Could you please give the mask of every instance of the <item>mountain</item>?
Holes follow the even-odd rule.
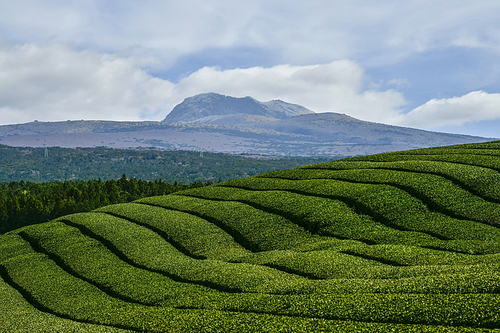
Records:
[[[129,122],[95,121],[35,122],[21,124],[0,126],[0,144],[12,146],[48,147],[57,146],[69,148],[102,146],[116,148],[156,147],[177,150],[200,150],[236,154],[256,154],[294,156],[353,156],[437,146],[484,142],[494,140],[489,138],[427,131],[364,121],[343,114],[333,113],[316,113],[301,106],[277,100],[263,103],[249,97],[237,98],[211,93],[189,97],[173,109],[171,113],[162,121],[143,121]]]
[[[206,93],[187,98],[181,103],[177,105],[163,121],[168,122],[193,123],[211,123],[232,115],[241,114],[281,119],[287,118],[304,114],[310,114],[314,112],[302,106],[294,104],[287,103],[280,100],[275,100],[267,102],[260,102],[250,97],[238,98],[212,93]]]
[[[483,141],[483,138],[460,135],[428,131],[404,127],[364,121],[342,114],[330,112],[324,112],[297,116],[286,119],[270,122],[253,123],[253,127],[276,131],[276,132],[293,134],[313,137],[320,140],[342,144],[348,143],[353,144],[396,145],[408,146],[412,148],[423,147],[428,147],[436,145],[450,145],[456,142],[461,141],[476,140]],[[245,126],[249,126],[246,122]]]
[[[303,332],[357,332],[498,333],[500,328],[499,260],[500,254],[500,141],[481,144],[434,148],[359,157],[278,171],[161,196],[143,198],[134,202],[104,206],[92,212],[67,215],[56,220],[28,226],[0,235],[0,314],[1,332]],[[43,211],[43,206],[35,200],[32,212]]]

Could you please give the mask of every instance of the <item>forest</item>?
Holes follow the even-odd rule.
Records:
[[[291,168],[309,164],[329,161],[341,157],[287,157],[235,155],[195,151],[176,151],[150,148],[132,149],[116,149],[104,147],[84,148],[70,148],[50,147],[46,148],[16,147],[0,145],[0,182],[22,181],[45,182],[54,181],[99,179],[104,180],[118,179],[124,174],[133,178],[153,181],[160,178],[169,183],[175,183],[189,184],[196,181],[201,182],[244,178],[271,171]]]
[[[29,181],[9,182],[0,183],[0,234],[24,226],[48,221],[64,215],[81,212],[87,212],[106,205],[128,202],[142,198],[168,194],[182,190],[210,185],[212,181],[200,182],[194,182],[188,185],[174,183],[170,184],[162,180],[147,181],[134,178],[127,178],[124,173],[120,179],[103,181],[101,179],[70,181],[61,181],[38,183]]]

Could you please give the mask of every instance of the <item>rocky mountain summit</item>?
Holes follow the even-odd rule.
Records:
[[[191,123],[228,123],[222,119],[230,117],[235,119],[234,115],[247,115],[270,118],[283,119],[305,114],[312,114],[314,112],[302,106],[285,102],[280,100],[274,100],[267,102],[260,102],[250,96],[239,98],[212,93],[206,93],[187,98],[181,103],[177,105],[163,121],[166,122]]]

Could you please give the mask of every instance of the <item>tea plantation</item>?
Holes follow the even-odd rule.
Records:
[[[134,202],[103,207],[92,212],[69,215],[50,222],[28,226],[0,236],[0,332],[500,332],[500,141],[487,143],[423,149],[358,157],[268,173],[157,197],[144,198]]]

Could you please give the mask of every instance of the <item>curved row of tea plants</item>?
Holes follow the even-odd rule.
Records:
[[[0,326],[14,332],[54,331],[133,332],[334,332],[394,331],[399,332],[491,332],[500,329],[500,167],[500,141],[482,144],[424,149],[354,158],[270,173],[159,197],[144,198],[133,203],[106,206],[93,212],[69,215],[56,220],[15,230],[0,237]]]

